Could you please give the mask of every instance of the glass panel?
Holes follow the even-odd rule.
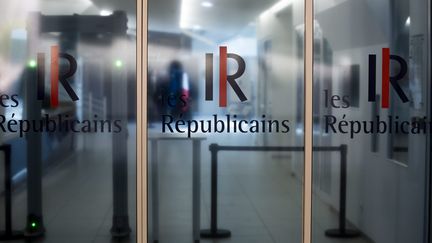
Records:
[[[429,149],[426,141],[430,139],[430,91],[428,57],[430,59],[428,15],[429,3],[425,1],[381,0],[359,0],[333,1],[315,0],[314,101],[315,128],[314,135],[314,145],[317,149],[328,147],[332,152],[317,151],[314,155],[313,234],[313,242],[353,242],[352,239],[340,239],[349,236],[356,237],[355,242],[426,242],[427,214],[427,166]]]
[[[165,243],[191,242],[200,238],[200,228],[202,242],[213,242],[219,236],[226,236],[230,242],[301,242],[302,222],[303,128],[303,11],[303,1],[297,0],[264,1],[258,0],[218,1],[185,0],[181,1],[149,0],[148,66],[149,156],[149,230],[150,240]],[[212,197],[217,199],[217,212],[212,209]],[[211,187],[212,177],[218,180]]]
[[[40,242],[110,242],[113,237],[128,238],[123,242],[135,242],[136,223],[136,127],[135,123],[136,85],[135,55],[136,37],[136,9],[134,0],[118,2],[105,0],[69,0],[59,1],[37,0],[3,0],[0,5],[0,93],[1,97],[0,122],[1,155],[0,160],[0,177],[8,179],[13,183],[11,189],[0,180],[0,240],[11,238],[11,230],[25,230],[15,242],[28,242],[35,238]],[[6,155],[10,147],[10,160]],[[9,195],[11,204],[12,209],[8,207]]]

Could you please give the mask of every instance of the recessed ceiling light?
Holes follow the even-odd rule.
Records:
[[[410,18],[409,16],[406,20],[405,24],[406,26],[410,26]]]
[[[108,16],[112,14],[113,12],[110,10],[101,10],[100,13],[101,16]]]
[[[201,4],[201,6],[208,8],[209,8],[213,7],[213,3],[208,1],[203,1]]]

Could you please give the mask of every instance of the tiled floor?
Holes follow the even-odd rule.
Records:
[[[222,152],[219,157],[219,227],[231,230],[232,238],[222,240],[201,240],[205,242],[267,243],[301,243],[301,197],[302,189],[299,180],[291,175],[289,161],[281,159],[272,159],[271,153],[244,152],[240,153]],[[112,172],[110,156],[110,143],[103,143],[110,138],[100,136],[96,139],[88,137],[86,144],[92,145],[76,153],[49,170],[43,180],[44,188],[44,217],[47,230],[45,238],[36,242],[69,243],[88,243],[119,242],[111,239],[109,232],[111,226],[112,206]],[[189,142],[163,141],[159,145],[160,217],[160,243],[192,243],[192,175],[191,148]],[[247,136],[236,136],[226,140],[216,137],[209,137],[202,147],[201,207],[201,228],[209,228],[210,200],[210,169],[208,145],[214,142],[222,144],[254,144],[254,139]],[[315,199],[315,206],[313,235],[315,243],[337,243],[341,242],[370,243],[366,239],[340,240],[329,239],[324,236],[324,229],[335,227],[337,223],[337,215],[321,202]],[[129,145],[129,201],[130,223],[134,230],[131,239],[120,242],[135,242],[135,183],[134,148]],[[14,228],[22,229],[25,222],[26,203],[25,190],[19,190],[14,196]],[[135,138],[131,135],[130,140],[131,146]]]
[[[45,175],[43,179],[43,210],[46,233],[45,238],[31,241],[32,242],[55,243],[83,243],[116,242],[135,242],[135,230],[129,240],[121,241],[111,241],[110,232],[113,211],[112,204],[112,171],[110,135],[96,135],[98,136],[89,135],[85,138],[79,138],[79,148],[84,144],[92,144],[74,153],[56,165],[45,170]],[[129,143],[129,214],[131,227],[135,229],[136,188],[135,152],[134,144]],[[26,192],[22,184],[13,196],[13,211],[14,229],[22,230],[25,224],[26,210]],[[0,219],[3,218],[3,199],[0,203]],[[4,228],[4,222],[1,220],[0,227]],[[132,136],[130,142],[135,141]],[[23,241],[9,241],[13,242],[25,242]]]
[[[232,238],[220,240],[210,240],[202,239],[202,242],[271,243],[300,243],[302,228],[302,185],[298,178],[294,177],[290,170],[289,159],[274,159],[272,153],[254,152],[219,152],[218,190],[219,200],[218,208],[219,224],[220,228],[232,230]],[[184,141],[162,141],[159,146],[160,219],[160,242],[167,243],[192,243],[192,180],[191,143]],[[214,136],[208,138],[203,144],[202,150],[201,205],[201,228],[209,228],[210,220],[210,154],[207,147],[211,143],[217,143],[227,145],[255,145],[254,138],[249,136],[236,135],[228,138]],[[313,243],[340,243],[344,242],[363,243],[371,242],[363,237],[355,239],[335,240],[324,236],[325,229],[333,228],[337,226],[338,215],[316,197],[314,197]]]

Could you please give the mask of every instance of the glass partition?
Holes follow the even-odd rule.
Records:
[[[211,242],[302,242],[304,198],[305,47],[304,0],[147,0],[143,17],[148,19],[146,46],[148,51],[145,79],[147,106],[147,153],[142,165],[147,167],[147,219],[148,243]],[[137,100],[136,62],[137,54],[137,8],[135,0],[114,1],[108,0],[3,0],[0,4],[0,173],[0,241],[27,242],[136,242],[137,203],[136,184],[143,178],[137,178]],[[421,0],[315,0],[313,74],[313,149],[312,242],[397,243],[429,241],[430,135],[432,131],[430,69],[430,2]]]
[[[149,237],[150,242],[189,242],[199,239],[203,242],[225,241],[234,242],[301,242],[302,222],[303,126],[303,1],[261,1],[257,0],[215,1],[185,0],[180,1],[148,0],[148,99],[149,135],[148,139]]]
[[[314,147],[336,146],[338,150],[331,152],[315,152],[313,164],[313,232],[313,242],[427,242],[428,208],[427,202],[429,158],[430,122],[430,63],[429,35],[430,3],[423,1],[382,0],[376,1],[363,0],[355,1],[329,1],[315,0],[314,101]]]
[[[99,0],[74,0],[58,1],[36,0],[5,0],[0,3],[0,94],[1,98],[0,117],[0,177],[5,180],[0,181],[0,239],[16,242],[108,242],[118,238],[123,242],[135,242],[136,228],[136,122],[136,64],[136,4],[134,0],[118,2]]]

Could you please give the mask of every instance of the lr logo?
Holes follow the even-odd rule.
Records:
[[[220,51],[219,70],[219,107],[227,107],[227,84],[228,82],[236,94],[242,102],[248,100],[244,94],[239,86],[236,82],[236,79],[242,76],[245,70],[245,62],[242,57],[236,54],[232,53],[227,53],[227,46],[220,46],[219,51]],[[206,88],[205,96],[205,100],[209,101],[213,100],[213,53],[206,53],[206,79],[205,90]],[[238,64],[238,69],[236,73],[232,75],[227,75],[227,61],[228,57],[234,59]]]
[[[405,103],[409,101],[407,96],[397,82],[399,80],[403,79],[407,73],[407,63],[402,57],[395,55],[390,55],[390,48],[383,48],[382,51],[382,102],[381,104],[382,108],[389,108],[390,84],[396,92],[401,100]],[[372,53],[369,57],[369,77],[368,100],[370,102],[376,101],[376,55]],[[400,66],[400,70],[398,74],[394,76],[390,76],[390,60],[393,60],[399,63]]]
[[[72,100],[75,101],[80,100],[76,94],[66,79],[72,77],[75,73],[77,69],[77,63],[74,57],[66,53],[59,53],[59,46],[51,46],[51,61],[50,66],[51,70],[50,77],[50,106],[53,108],[57,107],[59,103],[58,84],[60,82]],[[37,53],[37,100],[44,100],[45,96],[45,53]],[[69,70],[65,74],[59,75],[59,58],[63,58],[67,60],[69,64]]]

